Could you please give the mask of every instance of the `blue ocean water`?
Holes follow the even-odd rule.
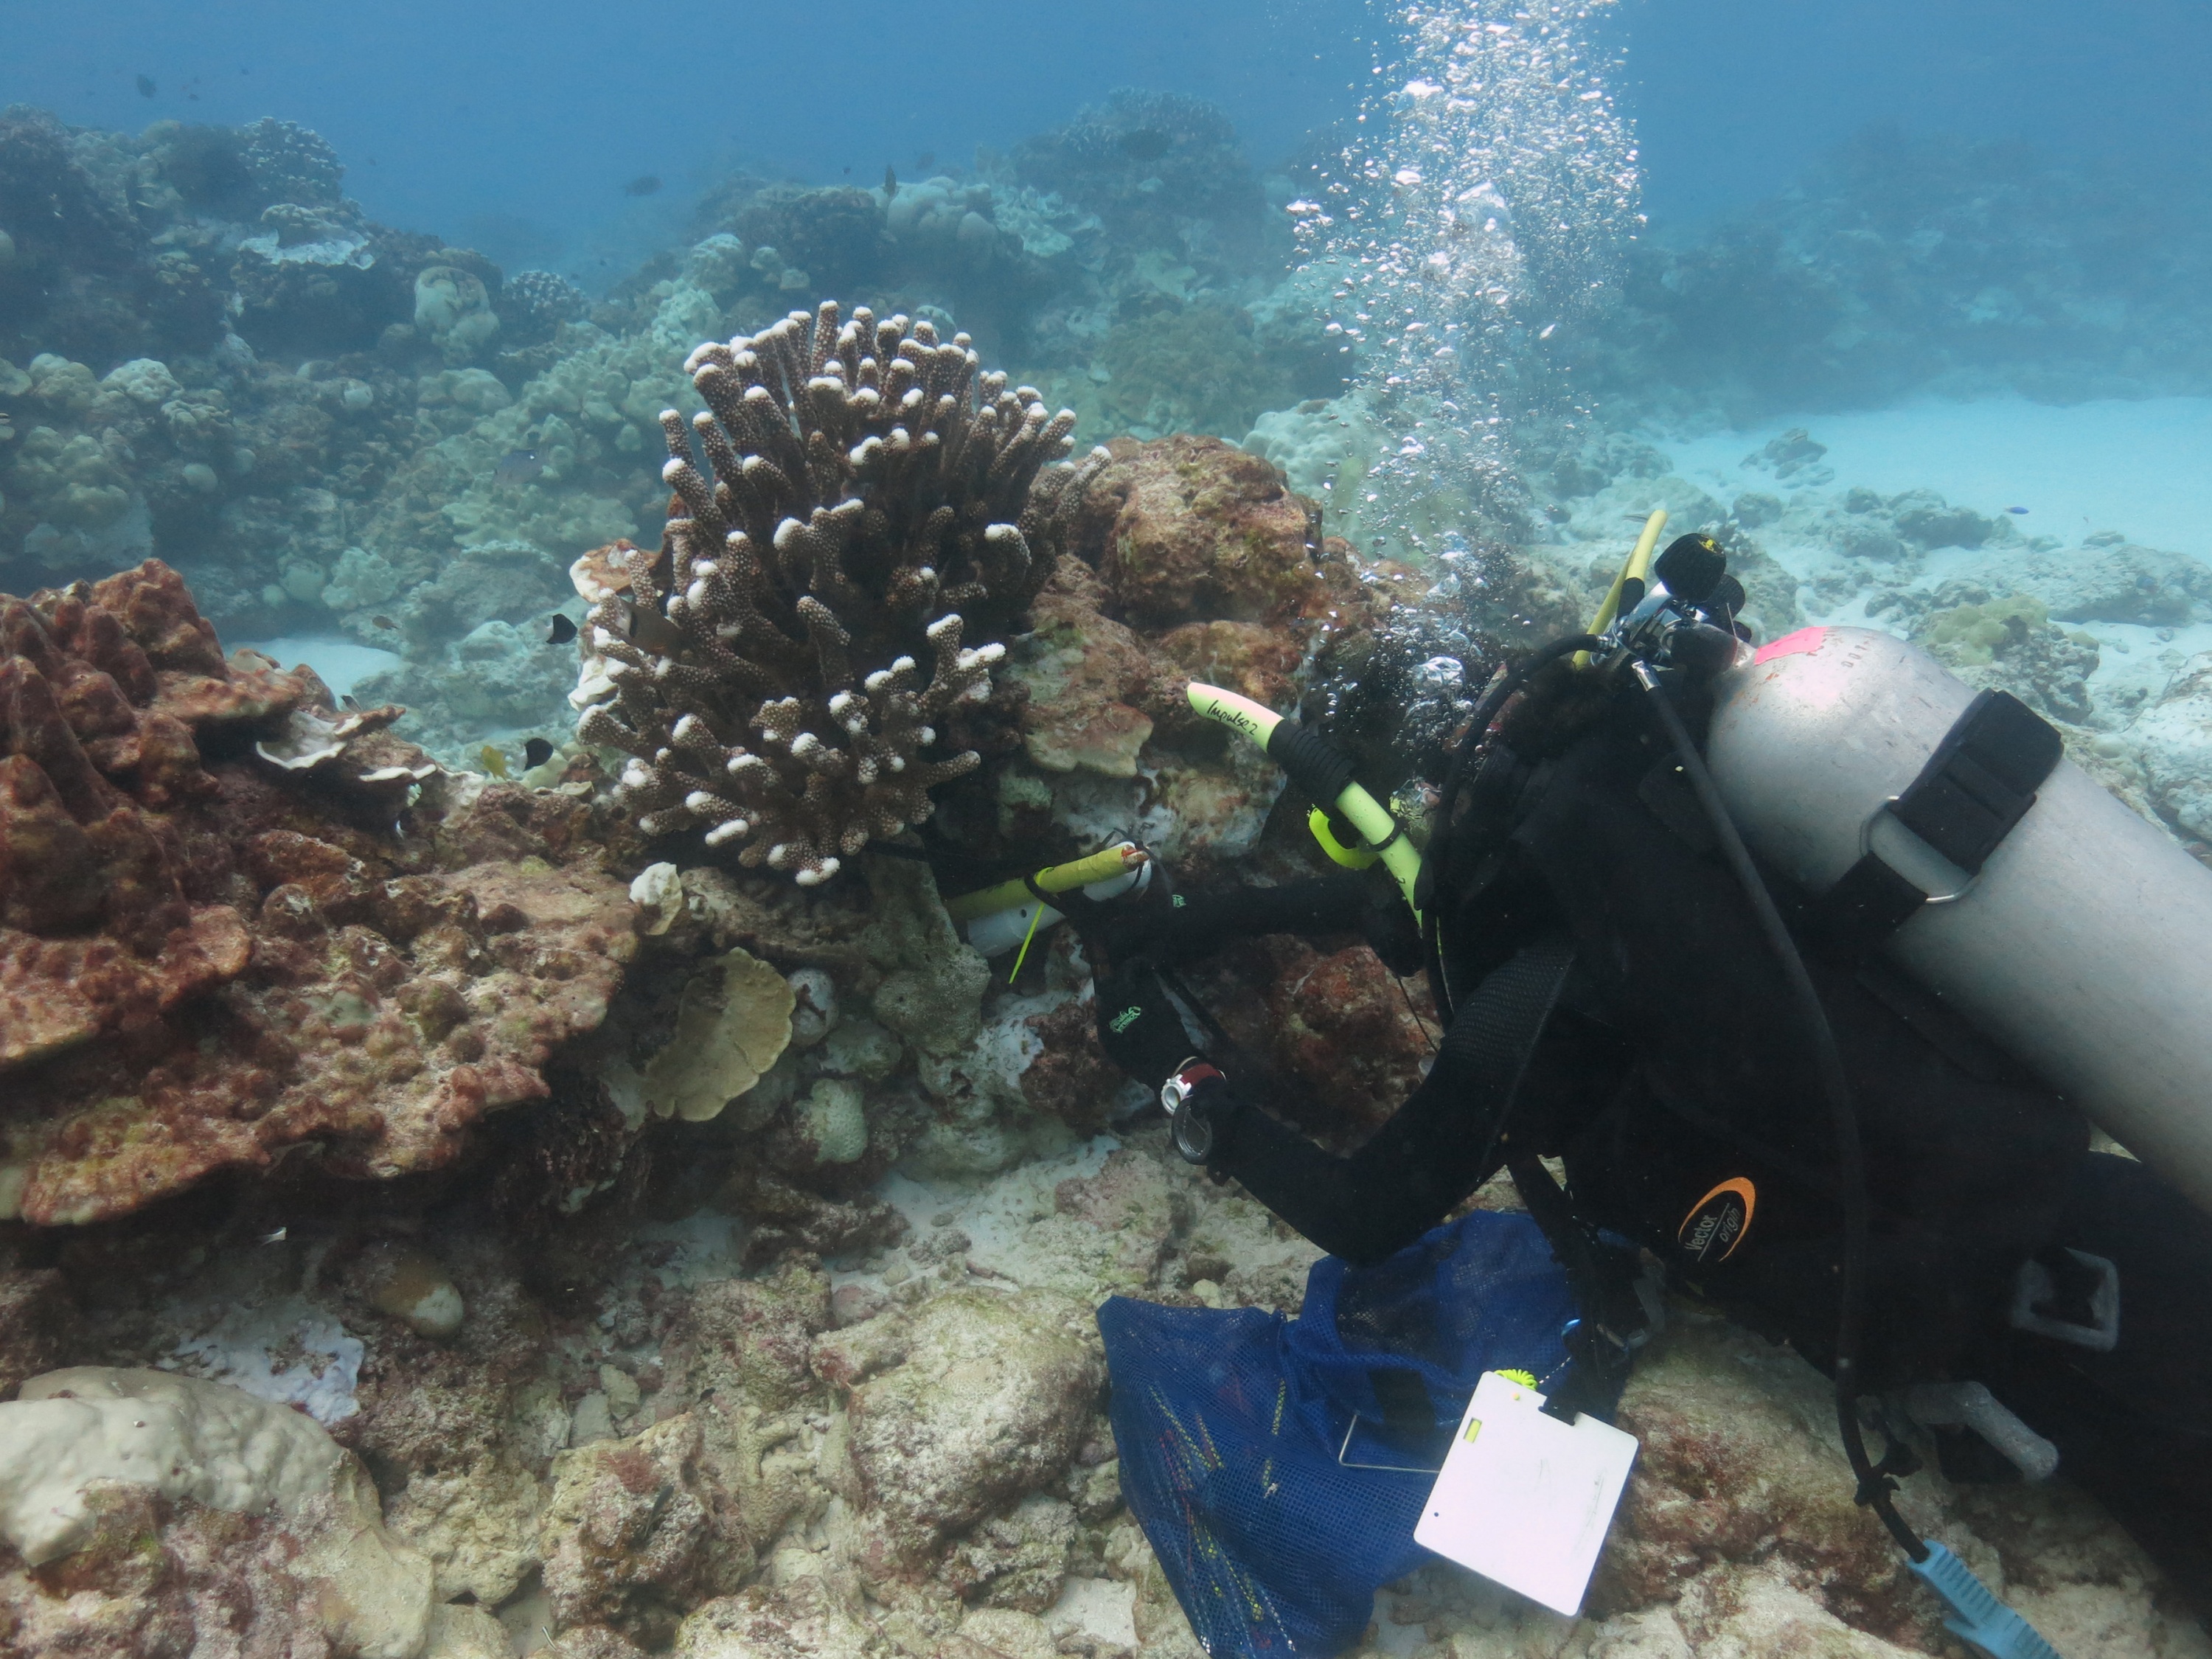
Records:
[[[324,665],[350,684],[370,651],[433,658],[563,590],[540,569],[520,599],[453,605],[450,550],[507,545],[550,568],[653,520],[657,330],[733,329],[831,296],[931,316],[1078,413],[1086,440],[1205,431],[1266,453],[1364,555],[1428,558],[1483,539],[1601,541],[1647,498],[1751,535],[1807,583],[1855,546],[1835,515],[1850,489],[1948,491],[2030,545],[2109,532],[2203,558],[2188,465],[2212,387],[2212,120],[2197,90],[2212,68],[2212,21],[2179,0],[2100,8],[1873,0],[1820,9],[1730,0],[1132,0],[1122,5],[857,3],[828,21],[797,5],[679,3],[653,12],[526,4],[43,8],[0,0],[0,98],[73,159],[0,161],[0,352],[20,379],[44,352],[95,379],[138,362],[142,420],[205,385],[234,406],[145,435],[82,410],[67,377],[32,389],[0,471],[0,574],[27,587],[152,550],[184,568],[230,638],[352,641]],[[380,684],[456,748],[556,713],[544,673],[436,717],[458,665]],[[1849,410],[1821,498],[1770,509],[1753,473],[1713,463]],[[99,194],[131,218],[129,252],[99,242]],[[312,442],[286,408],[303,394],[325,412]],[[1927,457],[1912,479],[1881,457]]]
[[[812,7],[749,0],[641,9],[491,0],[468,5],[386,0],[343,6],[245,0],[215,7],[0,3],[0,101],[40,104],[73,123],[132,131],[156,117],[235,125],[272,113],[322,131],[349,162],[349,189],[379,218],[464,240],[507,222],[517,244],[580,251],[597,231],[621,240],[622,183],[653,173],[679,196],[734,161],[826,182],[910,167],[920,153],[963,162],[977,143],[1004,148],[1122,84],[1186,92],[1221,105],[1258,164],[1273,163],[1356,109],[1401,34],[1394,8],[1374,0],[1132,0],[1109,7],[1073,0],[1013,8],[997,0],[855,0],[827,23]],[[2212,76],[2212,19],[2193,0],[2124,0],[2089,9],[2057,0],[1862,0],[1825,7],[1741,0],[1628,0],[1592,9],[1591,32],[1623,56],[1616,86],[1639,131],[1647,204],[1660,218],[1695,218],[1752,202],[1779,187],[1822,149],[1871,124],[2029,140],[2072,159],[2100,159],[2176,190],[2204,191],[2212,123],[2201,88]],[[647,207],[634,239],[667,222]]]

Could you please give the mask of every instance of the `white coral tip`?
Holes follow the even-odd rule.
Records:
[[[704,791],[693,791],[686,794],[683,804],[689,811],[704,815],[724,805],[716,797]]]
[[[718,847],[746,834],[750,827],[748,820],[740,817],[726,820],[706,832],[703,840],[709,847]]]
[[[810,886],[820,884],[834,875],[841,866],[840,860],[834,857],[822,859],[818,867],[811,869],[802,869],[796,873],[795,879],[798,884]]]

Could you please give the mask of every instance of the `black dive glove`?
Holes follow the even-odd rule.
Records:
[[[1180,1009],[1167,990],[1158,970],[1146,957],[1137,957],[1120,962],[1096,985],[1095,996],[1099,1040],[1109,1058],[1139,1083],[1155,1089],[1198,1048],[1187,1030]]]

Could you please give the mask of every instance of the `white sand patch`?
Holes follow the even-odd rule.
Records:
[[[264,641],[240,641],[239,645],[264,653],[288,668],[304,663],[325,682],[335,697],[348,695],[358,681],[377,672],[398,667],[402,659],[397,653],[343,638],[302,636],[286,636]]]
[[[1029,1259],[1025,1247],[1030,1225],[1055,1212],[1055,1188],[1060,1181],[1096,1176],[1121,1142],[1109,1133],[1079,1143],[1063,1155],[1023,1164],[972,1185],[950,1181],[917,1181],[896,1173],[886,1176],[875,1194],[899,1209],[913,1226],[918,1240],[942,1225],[955,1226],[971,1238],[970,1255],[979,1262],[1020,1283],[1037,1264]],[[951,1221],[941,1223],[936,1218],[949,1214]]]
[[[1138,1640],[1134,1619],[1134,1584],[1101,1578],[1070,1577],[1060,1596],[1045,1615],[1048,1625],[1054,1627],[1071,1623],[1081,1632],[1123,1648],[1135,1648]]]
[[[2212,398],[2172,398],[2055,405],[2012,399],[1916,404],[1887,410],[1788,416],[1750,428],[1678,440],[1653,434],[1680,475],[1715,492],[1724,503],[1746,489],[1788,493],[1764,470],[1741,466],[1742,459],[1790,428],[1802,427],[1826,447],[1837,490],[1862,485],[1886,495],[1926,488],[1985,514],[2026,506],[2017,521],[2024,536],[2051,536],[2070,546],[2095,531],[2117,530],[2132,542],[2212,560]]]

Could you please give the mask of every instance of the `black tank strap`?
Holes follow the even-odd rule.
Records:
[[[1949,863],[1973,876],[2030,807],[2063,751],[2057,730],[2009,693],[1985,690],[1978,695],[1946,735],[1917,778],[1888,808],[1892,816]],[[1869,851],[1811,908],[1810,929],[1828,952],[1852,960],[1866,956],[1927,902],[1928,895]]]

